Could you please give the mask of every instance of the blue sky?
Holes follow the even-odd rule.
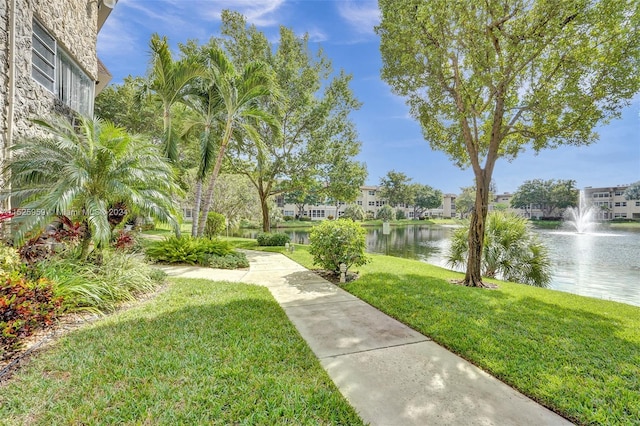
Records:
[[[473,184],[472,170],[462,170],[454,166],[444,154],[432,150],[422,136],[419,125],[410,115],[403,99],[393,94],[388,85],[380,79],[381,60],[378,37],[372,28],[380,21],[376,0],[119,0],[98,37],[98,54],[113,75],[112,83],[119,83],[128,75],[138,76],[146,73],[149,57],[148,43],[152,32],[166,35],[173,46],[192,38],[204,43],[213,35],[219,35],[220,13],[224,8],[238,11],[276,43],[280,24],[289,27],[299,34],[309,33],[314,51],[320,46],[332,61],[335,70],[343,69],[353,75],[352,90],[363,105],[352,117],[357,126],[362,147],[358,160],[366,162],[369,173],[368,184],[378,184],[381,177],[392,169],[403,172],[416,182],[430,185],[447,193],[459,193],[461,187]],[[640,180],[640,96],[636,96],[631,105],[624,110],[622,118],[598,129],[600,141],[588,147],[567,147],[544,151],[537,156],[528,150],[512,162],[499,159],[494,172],[494,181],[499,192],[513,192],[527,179],[575,179],[578,187],[628,184]]]

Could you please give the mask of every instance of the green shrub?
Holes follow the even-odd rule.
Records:
[[[0,359],[4,360],[9,357],[20,348],[22,340],[38,329],[52,324],[53,321],[62,310],[62,298],[54,295],[52,282],[43,278],[36,280],[28,280],[16,274],[12,275],[0,280]]]
[[[324,268],[335,272],[339,272],[340,264],[344,263],[348,269],[352,266],[358,266],[363,265],[369,261],[365,254],[366,240],[365,236],[366,232],[360,225],[350,220],[339,219],[335,221],[325,221],[311,230],[310,235],[310,247],[309,252],[313,257],[314,263]]]
[[[13,248],[0,243],[0,280],[7,278],[12,272],[16,271],[20,268],[21,264],[20,257],[17,251]]]
[[[64,298],[64,308],[68,311],[86,311],[100,313],[112,311],[122,302],[135,300],[136,295],[151,291],[164,280],[164,274],[147,264],[142,255],[130,254],[116,251],[104,250],[101,263],[95,263],[72,257],[58,257],[44,262],[39,265],[43,275],[53,281],[55,294]]]
[[[397,220],[401,220],[406,219],[406,215],[403,209],[396,209],[395,214],[395,219]]]
[[[259,233],[256,238],[259,246],[285,246],[286,243],[290,242],[290,238],[288,234],[282,233]]]
[[[225,216],[219,213],[215,212],[209,212],[207,216],[206,225],[205,224],[204,234],[207,238],[211,239],[221,234],[224,230],[226,221]]]
[[[215,239],[211,240],[207,238],[193,238],[189,236],[183,236],[179,238],[172,236],[161,241],[157,241],[150,244],[146,249],[146,253],[149,258],[157,262],[174,263],[201,264],[206,265],[206,259],[208,255],[224,256],[232,252],[232,248],[229,242]]]
[[[345,208],[342,218],[346,218],[350,219],[354,221],[363,221],[365,218],[365,213],[363,209],[360,205],[354,204],[348,204]]]
[[[392,207],[386,204],[377,212],[376,218],[385,221],[391,221],[395,219],[395,213]]]
[[[259,222],[255,221],[251,221],[247,219],[241,219],[240,222],[239,227],[245,229],[257,229],[261,228],[261,226]]]
[[[232,269],[245,268],[249,267],[249,261],[244,253],[237,252],[233,252],[224,256],[210,256],[208,259],[208,264],[211,268],[222,269]]]
[[[285,222],[292,221],[294,220],[294,217],[292,216],[284,216],[283,219]]]
[[[548,250],[531,229],[527,219],[514,214],[501,211],[490,212],[487,218],[483,250],[482,267],[482,275],[488,277],[497,277],[510,281],[542,287],[546,287],[551,279],[551,263]],[[458,229],[454,232],[448,258],[449,264],[455,267],[466,265],[468,250],[468,238],[469,226]]]
[[[306,216],[301,216],[300,215],[299,220],[305,222],[309,222],[313,220],[310,217]]]

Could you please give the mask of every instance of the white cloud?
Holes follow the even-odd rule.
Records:
[[[185,21],[174,12],[179,8],[182,9],[191,2],[176,2],[175,0],[157,1],[120,0],[116,7],[121,8],[126,7],[138,12],[123,12],[130,13],[130,16],[137,16],[141,15],[145,17],[139,21],[148,26],[157,26],[157,22],[161,22],[172,25],[177,26],[183,25]],[[173,13],[166,13],[167,9],[171,9]]]
[[[279,25],[279,17],[276,13],[285,2],[285,0],[211,0],[208,5],[209,9],[207,14],[216,19],[220,19],[221,11],[227,9],[236,11],[242,14],[246,18],[248,23],[253,24],[259,27],[265,27]]]
[[[97,48],[100,54],[101,55],[120,54],[124,52],[133,52],[137,50],[137,37],[122,20],[108,19],[97,37]]]
[[[346,0],[337,2],[338,11],[341,17],[345,20],[358,32],[364,34],[374,34],[374,26],[378,25],[380,21],[380,12],[377,5],[377,2],[373,0],[358,1],[352,0]]]
[[[310,42],[322,42],[328,40],[328,35],[320,29],[315,27],[307,30],[306,33],[308,34]]]

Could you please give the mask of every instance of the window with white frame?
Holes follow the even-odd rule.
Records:
[[[43,26],[34,19],[32,35],[32,77],[49,91],[55,94],[60,101],[72,109],[84,115],[92,115],[94,97],[95,83],[57,43],[54,37],[49,34]]]
[[[46,31],[35,19],[33,23],[32,48],[32,77],[50,91],[54,93],[55,83],[56,44],[55,39],[51,36]]]

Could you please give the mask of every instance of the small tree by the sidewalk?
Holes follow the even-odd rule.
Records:
[[[226,220],[225,216],[219,213],[215,212],[208,212],[204,233],[204,236],[210,239],[216,237],[222,233],[225,228],[225,224]]]
[[[334,221],[325,221],[313,228],[310,233],[310,253],[313,257],[314,264],[318,265],[325,269],[335,272],[336,274],[340,273],[340,264],[345,263],[347,272],[351,266],[360,266],[366,264],[369,260],[365,253],[366,240],[365,238],[366,232],[360,225],[350,220],[339,219]]]

